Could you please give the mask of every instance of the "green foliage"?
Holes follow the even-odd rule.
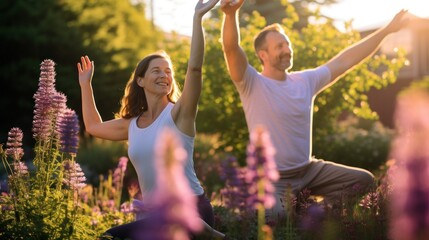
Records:
[[[202,134],[198,134],[195,141],[194,154],[194,167],[198,178],[204,189],[207,196],[211,196],[217,193],[219,189],[224,188],[224,183],[219,174],[219,169],[222,161],[227,156],[221,152],[216,152],[219,147],[219,135]]]
[[[214,210],[216,218],[215,227],[217,230],[227,234],[230,239],[257,239],[257,221],[255,213],[239,214],[229,211],[231,210],[221,205],[217,205],[219,206],[214,206]]]
[[[69,97],[69,105],[80,115],[80,94],[76,72],[76,65],[81,55],[88,54],[95,62],[96,70],[94,82],[95,97],[99,105],[99,111],[103,118],[112,118],[114,114],[119,108],[119,101],[126,83],[136,63],[148,53],[158,49],[158,43],[162,42],[163,36],[157,28],[152,27],[151,22],[145,17],[145,4],[132,5],[130,1],[102,0],[98,1],[44,0],[37,1],[19,0],[6,0],[0,2],[0,37],[2,52],[9,52],[13,48],[13,54],[1,54],[0,59],[0,78],[3,84],[0,90],[0,97],[5,112],[15,112],[9,119],[3,119],[0,125],[0,129],[4,132],[13,127],[12,123],[19,125],[27,135],[31,134],[31,124],[32,96],[37,88],[38,64],[45,58],[55,59],[57,64],[57,73],[63,77],[57,82],[57,87]],[[35,143],[30,139],[26,139],[24,145],[30,147]],[[0,140],[5,141],[6,137],[3,133]],[[15,108],[21,109],[16,113]]]
[[[109,141],[91,137],[85,135],[80,143],[79,153],[76,157],[76,161],[80,163],[85,173],[86,178],[88,179],[89,183],[97,185],[99,178],[99,174],[106,175],[110,169],[113,169],[118,163],[118,159],[122,156],[127,156],[127,146],[125,142],[117,142]]]
[[[345,75],[335,84],[318,95],[315,102],[314,111],[314,127],[316,135],[323,134],[327,131],[331,130],[335,123],[344,112],[350,113],[364,119],[378,119],[377,115],[370,107],[366,93],[372,88],[380,89],[394,83],[400,68],[404,66],[406,60],[404,51],[398,51],[396,58],[390,59],[385,55],[377,55],[366,60]],[[295,55],[298,56],[299,61],[295,61],[293,69],[298,70],[319,66],[337,54],[343,49],[352,44],[360,39],[359,33],[355,31],[349,26],[345,33],[341,33],[329,24],[318,24],[310,25],[302,30],[300,34],[291,36],[292,43],[294,43]],[[294,39],[296,36],[300,39]]]
[[[123,172],[121,178],[115,179],[112,171],[110,171],[105,175],[99,175],[99,181],[97,185],[89,185],[89,184],[82,189],[80,196],[83,202],[81,214],[87,216],[91,222],[85,227],[92,229],[96,236],[101,236],[104,232],[112,227],[131,222],[135,220],[135,215],[131,208],[132,202],[134,198],[137,198],[137,194],[139,190],[138,184],[130,184],[127,186],[124,182],[124,178],[127,172]],[[124,187],[128,186],[127,197],[124,199]]]
[[[78,32],[82,40],[78,42],[82,46],[82,50],[76,53],[74,57],[69,59],[67,69],[75,74],[75,69],[76,63],[80,56],[87,53],[95,62],[96,67],[93,84],[95,97],[98,103],[107,103],[98,105],[101,116],[106,119],[112,119],[115,112],[119,110],[119,103],[124,91],[125,86],[135,66],[146,54],[155,50],[158,48],[158,43],[162,38],[161,32],[152,26],[151,22],[145,17],[145,5],[140,4],[132,5],[130,1],[117,1],[113,0],[93,1],[82,1],[62,0],[62,7],[73,14],[75,17],[67,21],[68,26]],[[63,87],[66,89],[74,89],[73,92],[64,91],[70,98],[74,99],[76,106],[80,106],[80,95],[79,88],[75,82],[70,81]],[[73,74],[71,78],[76,79],[76,75]],[[61,82],[59,82],[59,87],[62,87]],[[67,87],[73,82],[73,86]]]
[[[355,117],[351,117],[346,120],[342,121],[335,125],[336,131],[326,135],[319,135],[313,139],[313,154],[319,158],[331,161],[334,159],[336,163],[359,167],[373,171],[377,170],[380,166],[384,164],[388,157],[390,150],[391,140],[394,135],[394,131],[384,127],[378,122],[369,120],[358,119]]]
[[[88,184],[94,186],[102,186],[104,182],[108,180],[108,176],[111,174],[111,169],[115,168],[118,164],[119,159],[123,156],[127,156],[127,142],[122,142],[110,141],[83,135],[80,142],[79,153],[76,157],[76,161],[79,162],[85,174]],[[131,186],[137,183],[137,175],[134,168],[134,166],[129,162],[124,176],[123,183],[126,186]],[[121,191],[120,196],[121,201],[131,197],[127,191]]]
[[[183,89],[187,68],[190,50],[190,38],[177,35],[178,34],[174,33],[161,44],[161,49],[164,49],[168,53],[171,58],[173,62],[174,73],[174,77],[179,85],[180,89]]]
[[[398,94],[401,96],[407,94],[411,91],[417,90],[421,90],[424,91],[429,92],[429,77],[424,77],[423,79],[415,81],[412,82],[410,86],[403,90]]]

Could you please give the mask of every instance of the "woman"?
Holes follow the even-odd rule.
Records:
[[[204,191],[195,173],[193,166],[193,154],[194,140],[196,132],[195,123],[197,112],[197,106],[201,92],[202,84],[202,67],[204,55],[204,37],[202,25],[202,18],[208,11],[214,7],[219,0],[210,0],[205,3],[199,0],[196,6],[193,21],[193,29],[190,54],[183,91],[181,95],[175,79],[171,60],[165,52],[161,51],[149,55],[138,63],[126,86],[119,113],[116,114],[116,118],[108,121],[103,121],[98,112],[95,102],[91,83],[94,71],[94,62],[90,60],[88,56],[81,57],[81,62],[77,64],[82,97],[82,108],[85,127],[87,132],[96,137],[115,141],[128,140],[128,154],[136,170],[143,196],[143,200],[150,195],[154,187],[155,175],[153,157],[156,137],[163,128],[170,127],[180,136],[187,154],[187,158],[184,171],[192,190],[198,197],[198,211],[206,226],[216,236],[222,237],[224,235],[212,229],[214,219],[213,208],[208,198],[204,195]],[[139,222],[135,222],[112,228],[106,232],[116,237],[126,239]]]

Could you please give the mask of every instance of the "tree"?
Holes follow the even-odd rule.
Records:
[[[39,65],[42,60],[49,58],[55,59],[58,65],[62,67],[65,59],[69,59],[73,56],[72,53],[81,51],[79,45],[73,44],[81,42],[79,36],[75,30],[68,28],[66,18],[70,15],[63,11],[56,1],[52,0],[29,1],[21,0],[4,0],[0,5],[2,12],[0,19],[0,44],[2,51],[0,58],[0,77],[2,84],[0,95],[3,113],[8,114],[1,118],[1,140],[5,142],[7,131],[13,127],[21,127],[27,135],[31,136],[32,110],[34,106],[33,95],[37,88],[39,73]],[[57,73],[63,74],[62,70]]]
[[[101,115],[105,118],[111,118],[119,108],[119,101],[126,83],[135,65],[146,53],[156,50],[162,37],[161,32],[152,26],[145,16],[145,4],[132,4],[128,1],[104,0],[97,1],[47,0],[34,1],[18,0],[4,0],[0,5],[2,12],[0,19],[0,36],[2,53],[13,51],[10,55],[3,54],[0,58],[0,78],[3,84],[1,89],[0,96],[3,111],[9,117],[3,117],[0,124],[0,140],[5,141],[7,132],[10,128],[19,126],[26,135],[31,135],[33,100],[33,95],[37,88],[39,67],[39,63],[46,58],[56,61],[57,83],[58,90],[65,93],[69,100],[70,107],[77,110],[77,114],[81,117],[80,96],[80,90],[77,82],[76,63],[83,54],[89,54],[96,62],[96,69],[94,85],[96,98],[100,108]],[[111,99],[117,100],[117,105]],[[32,145],[30,142],[23,145]]]
[[[64,7],[75,14],[76,18],[68,22],[70,26],[76,28],[83,40],[81,43],[84,50],[79,53],[73,59],[73,64],[69,65],[74,74],[76,62],[82,54],[88,54],[94,59],[96,68],[93,85],[95,97],[97,101],[100,113],[104,119],[110,119],[119,109],[119,104],[126,84],[136,64],[147,54],[157,49],[162,36],[161,32],[157,29],[152,27],[151,21],[145,17],[145,6],[142,2],[133,5],[128,1],[105,0],[101,1],[84,1],[64,0]],[[70,95],[75,101],[76,106],[80,106],[80,90],[78,86],[73,83],[74,93]]]

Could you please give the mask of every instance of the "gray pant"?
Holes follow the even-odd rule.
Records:
[[[288,193],[290,193],[296,196],[301,190],[306,189],[310,190],[310,194],[313,195],[322,196],[327,203],[333,203],[340,198],[354,191],[354,186],[362,190],[367,189],[374,184],[374,176],[368,171],[360,168],[352,167],[318,159],[312,159],[310,164],[300,168],[286,171],[279,171],[280,179],[274,183],[276,190],[276,202],[273,208],[267,209],[266,213],[268,217],[284,217],[286,213],[286,208],[285,204],[287,201],[285,198]]]

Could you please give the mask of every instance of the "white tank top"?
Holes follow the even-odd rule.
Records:
[[[155,150],[154,150],[156,139],[160,132],[164,127],[168,127],[177,133],[187,154],[187,155],[184,167],[184,172],[189,182],[191,188],[196,195],[201,195],[204,191],[195,173],[193,160],[194,138],[185,134],[178,129],[173,120],[171,115],[171,111],[174,105],[173,103],[169,103],[154,122],[146,128],[139,128],[137,125],[137,116],[130,121],[128,137],[128,155],[136,171],[143,196],[143,201],[147,195],[154,190],[156,175],[154,160]]]

